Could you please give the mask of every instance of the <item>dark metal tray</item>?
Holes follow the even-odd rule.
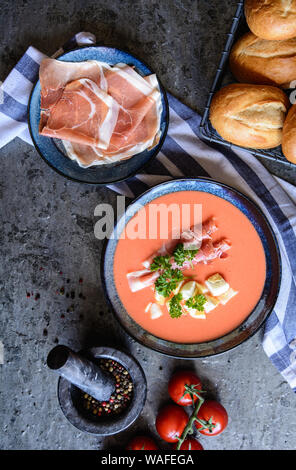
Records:
[[[240,0],[238,3],[236,12],[233,19],[230,31],[228,35],[224,50],[223,50],[218,68],[211,88],[206,106],[203,115],[200,127],[201,136],[208,141],[221,144],[230,149],[237,148],[247,150],[244,148],[230,143],[224,140],[216,131],[211,124],[209,118],[209,110],[214,93],[220,89],[221,87],[234,82],[235,80],[230,71],[228,63],[229,56],[232,46],[237,39],[249,30],[244,15],[244,1]],[[248,150],[258,157],[279,162],[287,167],[295,168],[295,165],[287,160],[282,153],[281,146],[271,149],[261,150],[247,149]],[[292,91],[287,90],[288,94]]]

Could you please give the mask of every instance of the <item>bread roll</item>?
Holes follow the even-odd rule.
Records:
[[[283,130],[282,149],[283,153],[288,160],[295,164],[296,164],[296,105],[293,105],[289,111],[284,124]]]
[[[226,140],[237,145],[249,148],[255,148],[260,149],[276,147],[281,144],[282,138],[282,130],[287,110],[289,106],[289,100],[283,91],[276,87],[246,84],[231,84],[221,89],[214,96],[210,108],[210,120],[213,126],[220,135]]]
[[[238,40],[232,49],[230,56],[230,66],[233,74],[239,82],[279,86],[283,88],[289,88],[292,81],[296,79],[296,38],[280,41],[270,41],[259,38],[250,32]]]
[[[296,36],[296,0],[245,0],[245,14],[248,25],[251,31],[257,36],[263,39],[272,40],[283,40],[292,38]]]

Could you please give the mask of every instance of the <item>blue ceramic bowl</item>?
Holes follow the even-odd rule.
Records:
[[[102,261],[102,278],[105,292],[115,315],[124,329],[136,340],[147,347],[170,356],[190,359],[214,355],[225,352],[239,345],[256,333],[270,314],[275,304],[279,290],[281,278],[281,259],[276,239],[269,223],[259,208],[247,197],[238,191],[228,186],[206,178],[199,178],[195,179],[183,179],[166,182],[154,187],[143,194],[129,206],[128,211],[119,221],[115,227],[116,235],[107,241]],[[222,337],[207,342],[191,344],[176,343],[161,339],[146,331],[131,318],[122,303],[117,292],[112,270],[115,252],[120,235],[128,222],[137,212],[140,206],[144,206],[160,196],[181,191],[201,191],[215,195],[229,202],[239,209],[250,220],[257,232],[264,248],[266,259],[266,279],[261,297],[256,306],[246,319],[234,330]]]
[[[55,170],[60,174],[66,177],[79,182],[94,184],[107,184],[122,181],[134,175],[146,165],[159,151],[162,145],[167,132],[169,117],[168,105],[165,91],[159,82],[162,99],[162,103],[163,107],[160,126],[161,134],[160,140],[157,146],[150,150],[146,150],[124,161],[115,163],[90,167],[85,169],[80,167],[76,162],[69,159],[63,149],[53,139],[39,135],[40,107],[40,81],[38,81],[33,88],[30,98],[28,108],[28,118],[29,128],[34,145],[42,158]],[[106,62],[112,65],[119,63],[126,63],[134,66],[138,73],[145,75],[155,73],[141,61],[128,53],[118,49],[99,46],[87,46],[67,52],[61,55],[58,60],[69,62],[79,62],[89,60],[96,60]]]

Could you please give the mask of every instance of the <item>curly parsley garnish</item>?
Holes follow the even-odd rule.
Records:
[[[176,288],[179,282],[183,280],[184,278],[183,274],[180,270],[168,268],[164,270],[164,271],[155,282],[155,287],[157,292],[164,297],[168,297]]]
[[[183,294],[179,293],[172,297],[172,298],[169,302],[169,312],[171,317],[174,318],[179,318],[182,314],[182,308],[180,303],[182,299],[182,295]]]
[[[160,269],[168,269],[171,267],[170,260],[170,256],[168,255],[164,256],[158,256],[154,258],[150,266],[150,270],[152,271],[156,271]]]
[[[202,294],[198,294],[190,298],[186,301],[186,306],[193,309],[200,311],[204,311],[204,304],[205,304],[207,300],[205,296]]]
[[[197,253],[199,249],[184,249],[184,245],[180,242],[176,247],[173,254],[174,260],[177,265],[181,267],[182,267],[185,261],[192,261]]]

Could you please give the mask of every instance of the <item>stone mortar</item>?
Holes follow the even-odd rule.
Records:
[[[93,359],[105,358],[114,360],[121,364],[130,374],[133,384],[133,396],[129,407],[121,414],[115,417],[109,417],[98,420],[91,420],[89,416],[75,403],[75,399],[78,389],[65,378],[61,377],[58,382],[58,397],[60,406],[67,419],[77,428],[82,431],[101,436],[108,436],[116,434],[126,429],[134,423],[140,414],[144,406],[146,400],[147,388],[146,378],[140,365],[133,357],[126,353],[109,347],[94,347],[89,349],[80,351],[80,354],[84,356],[90,360]]]

